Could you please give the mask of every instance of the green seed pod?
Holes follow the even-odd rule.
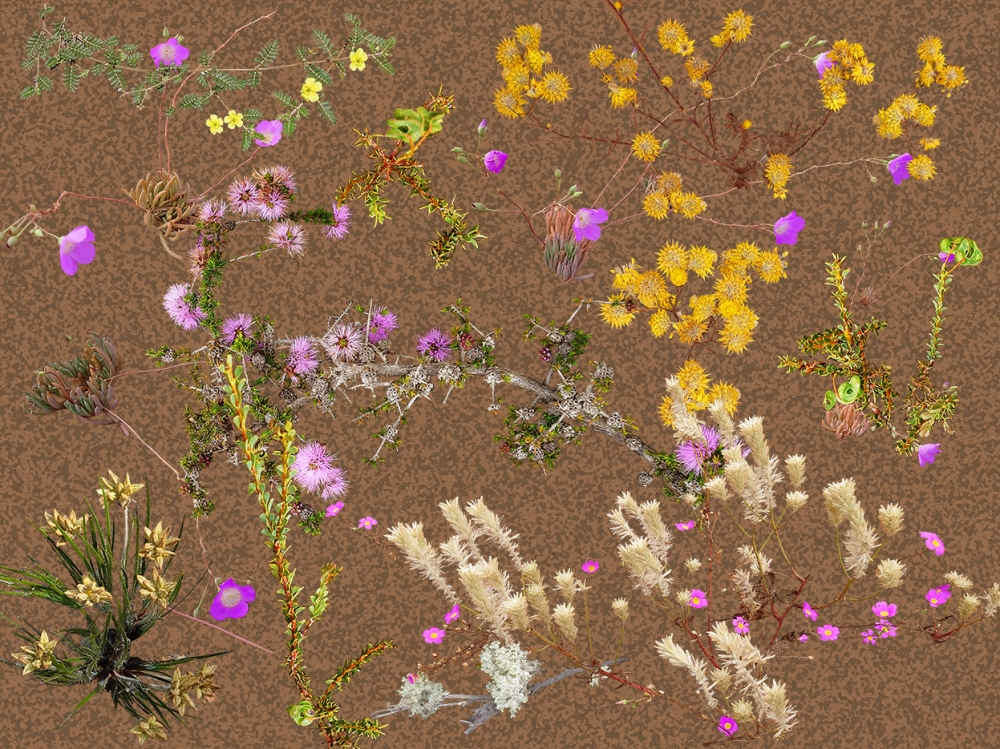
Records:
[[[978,265],[982,262],[983,256],[976,242],[970,240],[970,247],[967,252],[964,260],[960,261],[961,265],[972,266]]]
[[[32,232],[34,236],[40,238],[44,237],[44,233],[40,228],[36,228]]]
[[[959,263],[963,263],[967,256],[967,255],[971,248],[970,242],[967,238],[961,237],[963,238],[958,238],[959,240],[957,247],[954,251],[956,255],[956,261]]]
[[[837,397],[833,390],[829,390],[825,392],[824,401],[824,408],[828,411],[832,410],[836,406],[837,402]]]
[[[839,386],[837,396],[841,403],[848,404],[853,403],[859,396],[861,392],[861,382],[860,377],[855,375],[850,378],[847,382],[843,383]]]
[[[791,42],[789,41],[784,41],[778,48],[782,50],[786,49],[791,46]]]

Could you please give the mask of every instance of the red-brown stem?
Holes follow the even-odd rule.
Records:
[[[529,216],[525,212],[521,206],[512,199],[494,183],[484,168],[484,173],[488,182],[495,191],[499,194],[518,210],[527,223],[529,229],[535,238],[544,246],[545,240],[540,237],[534,229]]]
[[[784,613],[780,616],[777,615],[772,598],[771,603],[771,609],[777,623],[776,630],[768,644],[768,648],[776,641],[785,619],[794,606],[795,601],[801,593],[805,586],[810,576],[806,576],[801,582],[796,592],[791,604],[789,604]]]
[[[706,657],[715,668],[720,668],[714,656],[704,645],[698,636],[693,633],[680,617],[677,617],[674,622],[679,626],[683,627],[690,637],[697,642],[700,648]]]
[[[225,633],[230,636],[239,641],[262,650],[270,654],[275,655],[274,651],[239,636],[223,628],[175,609],[171,609],[169,612]]]
[[[199,200],[202,198],[214,189],[231,175],[249,163],[260,151],[262,147],[258,146],[256,150],[243,162],[223,176],[220,180],[200,194],[195,200]]]

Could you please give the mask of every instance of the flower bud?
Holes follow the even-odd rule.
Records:
[[[484,135],[488,128],[487,124],[487,120],[484,118],[479,125],[477,129],[478,134],[480,137]]]
[[[791,46],[791,42],[789,41],[784,41],[778,48],[782,50],[786,49]]]
[[[562,170],[558,168],[556,168],[554,174],[557,179],[562,177]]]
[[[18,236],[14,235],[7,239],[6,244],[8,248],[12,247],[16,244],[18,240]]]

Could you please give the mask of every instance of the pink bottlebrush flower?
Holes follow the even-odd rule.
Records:
[[[379,523],[374,517],[366,516],[359,519],[358,526],[359,529],[371,529]]]
[[[259,190],[255,182],[251,179],[234,180],[227,190],[227,199],[233,211],[244,217],[254,214],[256,201]]]
[[[327,333],[321,340],[323,345],[331,359],[335,362],[348,362],[353,361],[363,347],[362,332],[353,324],[338,323],[333,330]]]
[[[265,168],[261,174],[262,179],[271,184],[283,186],[290,192],[296,191],[296,185],[293,174],[290,169],[279,165]]]
[[[688,605],[694,608],[703,608],[708,605],[707,594],[703,591],[699,589],[693,589],[689,596]]]
[[[718,730],[723,733],[728,737],[731,737],[737,733],[738,729],[738,723],[732,718],[723,714],[719,719]]]
[[[251,586],[241,586],[230,578],[221,585],[218,593],[212,603],[210,609],[210,614],[217,622],[230,618],[243,618],[248,612],[248,603],[255,601],[255,589]]]
[[[282,218],[288,211],[289,205],[288,199],[282,195],[276,187],[266,185],[259,189],[254,202],[251,207],[256,216],[265,221],[275,221]]]
[[[586,560],[581,567],[582,571],[588,574],[592,574],[599,570],[600,566],[599,562],[592,560]]]
[[[436,644],[441,642],[447,634],[445,630],[439,629],[435,627],[431,627],[423,632],[423,637],[426,643],[431,644]]]
[[[286,362],[286,368],[291,370],[292,374],[297,375],[307,374],[316,370],[319,364],[313,342],[309,337],[303,336],[293,339],[289,348],[288,358]]]
[[[599,225],[608,219],[608,215],[606,210],[602,208],[593,209],[581,208],[577,211],[573,226],[574,233],[577,243],[581,242],[585,239],[595,242],[601,237],[601,229]]]
[[[292,467],[296,474],[293,479],[299,486],[311,492],[317,492],[330,481],[335,474],[332,463],[335,457],[328,454],[325,448],[321,443],[314,441],[306,444],[299,449]]]
[[[174,322],[185,330],[193,330],[199,326],[200,321],[206,317],[206,313],[196,306],[192,307],[185,299],[190,289],[190,284],[176,284],[171,286],[165,294],[163,300],[163,306],[167,313]]]
[[[733,627],[735,632],[742,635],[745,634],[749,634],[750,630],[749,622],[743,616],[737,616],[732,621]]]
[[[485,168],[489,171],[495,174],[499,174],[503,169],[509,155],[499,150],[491,150],[484,156],[483,161]]]
[[[930,550],[934,551],[935,555],[940,556],[945,553],[945,546],[937,534],[929,532],[920,532],[920,536],[925,540],[925,546]]]
[[[179,66],[189,57],[190,51],[179,43],[176,37],[172,37],[167,41],[155,46],[150,49],[150,54],[154,62],[154,67],[169,66]]]
[[[776,244],[796,245],[798,239],[798,235],[805,227],[805,220],[793,211],[787,215],[779,219],[775,223],[773,228]]]
[[[269,243],[273,244],[277,249],[284,250],[291,256],[299,256],[303,253],[306,237],[305,230],[301,224],[285,221],[281,221],[271,227],[268,238]]]
[[[220,340],[226,345],[233,345],[237,335],[242,333],[245,339],[251,338],[252,318],[249,314],[240,314],[236,316],[228,318],[223,322],[221,329],[221,336]]]
[[[335,202],[332,207],[332,212],[334,215],[334,223],[326,226],[324,230],[325,236],[330,239],[339,240],[343,239],[349,233],[351,213],[349,206],[345,204],[339,207]]]
[[[456,621],[460,618],[461,614],[460,604],[455,604],[444,616],[444,623],[447,625],[452,623]]]
[[[325,500],[342,495],[346,492],[349,483],[344,476],[343,472],[340,468],[334,467],[330,471],[330,476],[323,488],[320,496]]]
[[[686,531],[694,528],[697,521],[691,520],[679,523],[675,523],[675,527],[680,531]]]
[[[436,361],[441,362],[451,357],[451,346],[453,339],[439,329],[432,329],[419,339],[416,349],[420,354]]]
[[[817,631],[821,641],[832,641],[838,639],[839,633],[839,628],[830,624],[820,626]]]
[[[337,515],[342,510],[344,506],[344,502],[340,501],[335,503],[328,506],[326,512],[326,517],[333,517]]]
[[[254,141],[259,147],[268,147],[276,145],[282,139],[283,129],[283,123],[279,120],[272,121],[264,120],[257,124],[255,131],[260,137]]]
[[[871,609],[873,613],[882,618],[891,617],[897,613],[897,605],[880,601],[875,604]]]
[[[372,343],[377,343],[388,337],[389,333],[398,327],[398,322],[397,315],[385,308],[383,308],[373,314],[369,327],[368,340]]]
[[[816,621],[818,617],[818,613],[810,606],[808,602],[804,601],[802,607],[803,615],[807,618]]]
[[[941,452],[939,443],[920,445],[917,449],[919,464],[922,467],[935,462],[936,456]]]
[[[67,234],[59,238],[60,260],[61,267],[64,273],[70,276],[75,275],[79,265],[91,263],[95,258],[97,252],[93,243],[95,236],[90,228],[84,224],[76,227]]]
[[[198,216],[199,220],[206,223],[220,223],[225,216],[226,206],[225,201],[220,199],[219,201],[205,201],[200,204]]]

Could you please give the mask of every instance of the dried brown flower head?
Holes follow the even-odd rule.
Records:
[[[875,290],[873,287],[868,287],[862,291],[859,301],[862,306],[869,306],[878,301]]]
[[[824,428],[835,433],[838,439],[844,439],[859,436],[869,430],[869,423],[866,416],[852,404],[839,404],[832,410],[828,412],[823,423]]]
[[[574,213],[566,205],[554,204],[544,210],[547,231],[543,259],[548,268],[558,274],[563,281],[573,280],[584,264],[592,244],[590,240],[577,241],[573,231]]]

